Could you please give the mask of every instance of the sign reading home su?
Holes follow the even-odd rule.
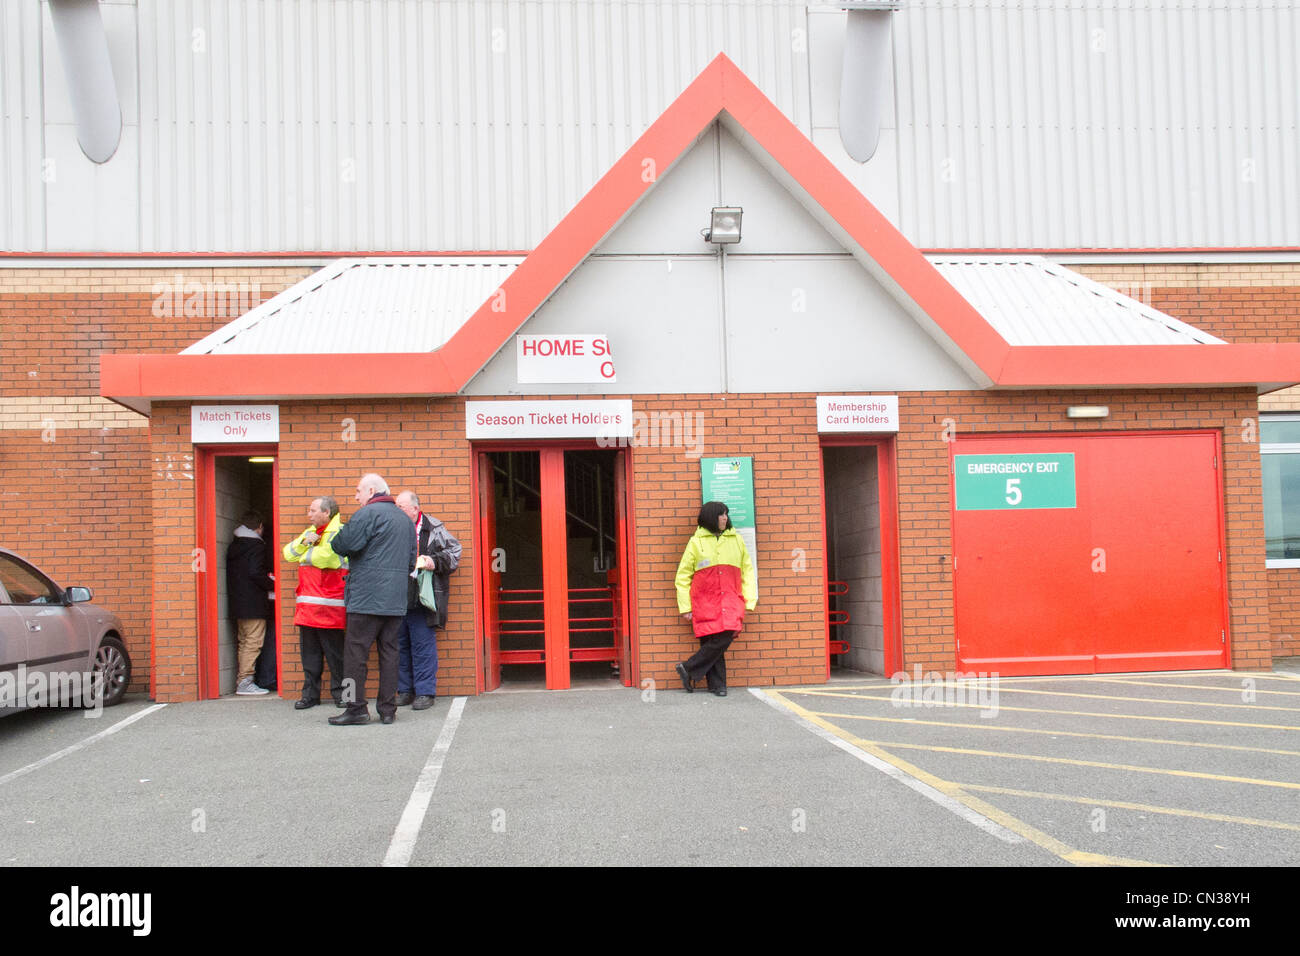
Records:
[[[517,383],[527,384],[616,383],[616,370],[608,338],[603,335],[575,334],[554,334],[550,335],[516,335]]]

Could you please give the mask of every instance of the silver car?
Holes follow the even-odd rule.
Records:
[[[93,595],[88,587],[59,588],[44,572],[9,550],[0,549],[0,716],[31,707],[68,705],[97,706],[101,692],[103,707],[120,703],[130,683],[131,663],[123,640],[125,632],[117,615],[90,603]]]

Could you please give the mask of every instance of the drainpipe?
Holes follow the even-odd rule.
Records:
[[[78,144],[92,162],[103,163],[109,160],[117,150],[123,126],[121,109],[110,63],[107,37],[97,0],[48,0],[76,125]]]
[[[842,2],[841,6],[848,11],[842,69],[839,116],[841,141],[850,157],[863,164],[872,158],[878,145],[880,130],[886,107],[885,92],[889,72],[892,19],[893,13],[902,5],[901,0],[865,0],[865,2]]]

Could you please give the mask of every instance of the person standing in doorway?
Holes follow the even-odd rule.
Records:
[[[462,549],[460,544],[441,521],[421,513],[418,495],[407,489],[397,496],[396,504],[414,523],[417,534],[417,550],[416,569],[433,571],[436,611],[430,611],[420,602],[417,578],[412,577],[408,585],[407,611],[399,634],[399,666],[397,706],[409,705],[416,711],[431,708],[435,702],[437,665],[436,629],[445,625],[450,575],[458,566]]]
[[[331,540],[334,553],[350,561],[345,593],[347,620],[344,647],[344,700],[347,705],[345,712],[328,719],[331,725],[367,724],[370,718],[366,698],[367,662],[371,646],[379,643],[379,686],[376,706],[382,724],[392,724],[395,718],[398,665],[398,634],[407,609],[408,582],[416,564],[416,537],[413,523],[397,507],[385,481],[376,473],[363,474],[356,488],[356,501],[362,506]]]
[[[330,545],[342,527],[340,510],[334,497],[326,495],[312,499],[307,512],[309,526],[282,550],[284,559],[299,565],[298,582],[295,594],[294,623],[298,626],[304,682],[301,698],[293,706],[300,710],[316,706],[320,701],[323,670],[327,660],[330,673],[332,696],[336,705],[342,708],[344,642],[347,619],[344,596],[347,562],[335,553]]]
[[[236,694],[242,696],[266,695],[269,691],[253,682],[256,662],[265,640],[274,582],[267,570],[266,546],[262,537],[263,520],[259,512],[250,509],[242,515],[226,554],[227,595],[230,618],[236,623],[238,644]]]
[[[693,692],[695,680],[705,676],[709,691],[722,698],[727,695],[724,653],[742,628],[746,611],[756,607],[757,592],[755,571],[743,539],[729,524],[729,513],[725,503],[714,501],[703,504],[697,518],[697,527],[680,561],[675,580],[679,613],[691,624],[700,644],[699,650],[685,662],[675,665],[686,692]]]

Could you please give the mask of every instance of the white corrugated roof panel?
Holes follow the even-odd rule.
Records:
[[[970,256],[958,258],[931,256],[930,261],[970,304],[1013,346],[1224,344],[1222,340],[1041,257],[998,257]]]
[[[345,258],[320,270],[184,350],[181,354],[259,354],[427,352],[440,348],[501,285],[522,259],[518,257],[481,257]]]

